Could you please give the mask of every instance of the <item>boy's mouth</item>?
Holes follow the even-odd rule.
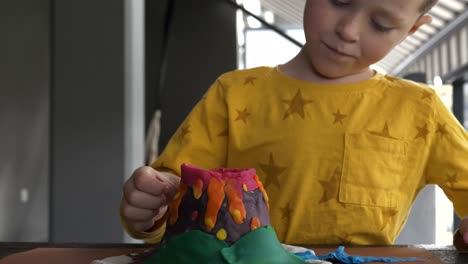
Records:
[[[328,43],[322,42],[325,47],[334,53],[341,56],[354,58],[355,57],[347,53],[340,51],[332,46],[327,44]]]

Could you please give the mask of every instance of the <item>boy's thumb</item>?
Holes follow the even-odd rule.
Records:
[[[180,177],[168,173],[166,174],[165,175],[166,177],[165,182],[166,186],[165,191],[166,197],[170,200],[175,196],[179,189],[180,181]]]

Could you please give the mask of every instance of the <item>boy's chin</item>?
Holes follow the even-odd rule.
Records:
[[[370,71],[372,71],[368,68],[362,69],[345,69],[341,68],[325,67],[321,68],[319,67],[315,67],[315,71],[321,78],[333,80],[334,79],[353,78],[351,79],[358,78],[356,79],[364,78],[368,78],[370,75]]]
[[[341,78],[351,75],[353,75],[347,71],[335,69],[332,69],[328,68],[322,69],[318,67],[316,67],[315,70],[319,77],[326,79],[337,79]]]

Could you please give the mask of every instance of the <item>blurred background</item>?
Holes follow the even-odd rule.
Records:
[[[302,33],[302,14],[305,0],[122,0],[0,0],[0,184],[0,241],[102,243],[139,242],[126,237],[120,225],[119,210],[122,184],[134,169],[155,159],[177,127],[215,79],[226,71],[265,65],[273,66],[285,62],[297,53],[304,41]],[[439,4],[430,11],[434,21],[403,42],[389,55],[373,66],[378,71],[430,84],[466,128],[468,121],[468,0],[439,0]],[[450,244],[454,227],[458,225],[451,203],[437,186],[428,186],[419,195],[405,228],[395,243],[402,244]]]

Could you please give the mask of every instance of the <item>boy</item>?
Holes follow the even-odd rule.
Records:
[[[125,184],[121,208],[123,224],[132,236],[155,243],[164,233],[164,215],[167,205],[177,190],[181,163],[187,163],[208,169],[219,167],[255,168],[269,195],[271,221],[281,242],[291,244],[357,244],[366,245],[391,244],[402,229],[417,193],[428,183],[438,184],[453,202],[459,216],[468,216],[468,135],[430,88],[423,85],[382,75],[371,70],[369,66],[382,58],[403,39],[431,20],[426,11],[435,4],[436,0],[307,0],[304,13],[305,46],[296,57],[283,65],[230,72],[219,77],[176,132],[159,159],[151,167],[139,168]],[[468,218],[463,218],[460,230],[468,244]]]

